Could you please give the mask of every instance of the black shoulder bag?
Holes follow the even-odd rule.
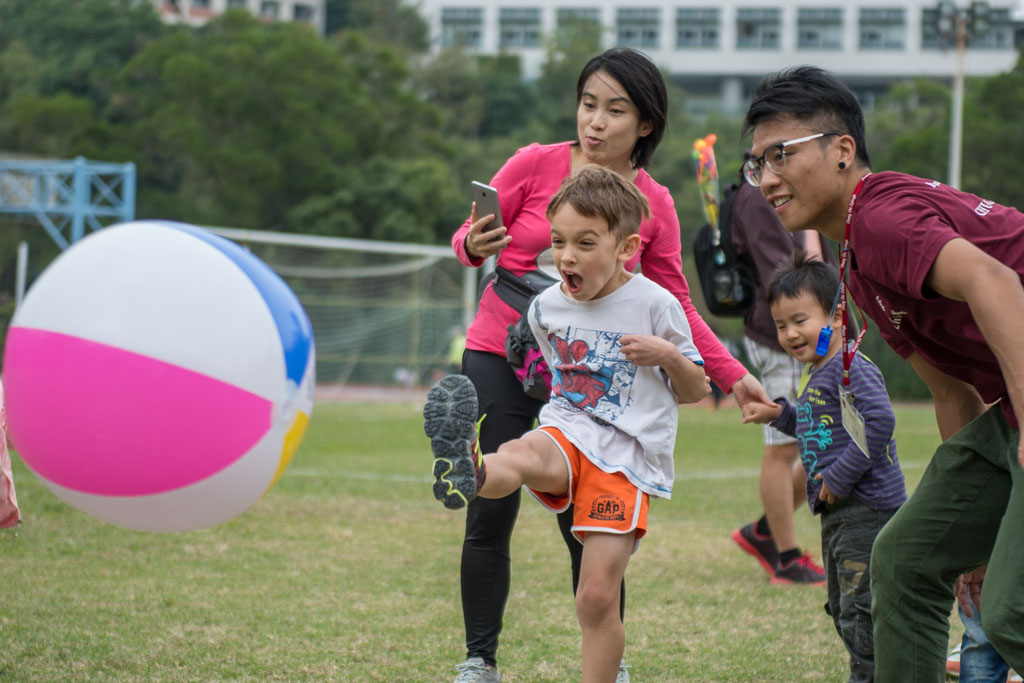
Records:
[[[530,327],[526,314],[533,299],[542,291],[559,281],[540,270],[529,271],[518,277],[501,266],[496,266],[493,284],[494,291],[502,300],[521,314],[519,321],[507,327],[506,350],[507,359],[521,383],[526,394],[533,398],[546,401],[550,395],[551,374]]]
[[[737,186],[733,184],[727,189],[720,207],[719,228],[707,223],[700,228],[693,243],[694,257],[702,292],[709,312],[713,315],[731,317],[742,316],[753,305],[757,280],[757,274],[753,265],[738,258],[732,249],[731,232],[732,205]]]

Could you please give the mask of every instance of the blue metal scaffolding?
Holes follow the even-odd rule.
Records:
[[[0,160],[0,214],[34,215],[62,250],[84,237],[86,229],[97,230],[110,223],[134,220],[135,207],[136,171],[134,163],[119,164],[89,161],[82,156],[71,160]]]

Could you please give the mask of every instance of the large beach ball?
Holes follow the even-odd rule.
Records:
[[[11,442],[28,467],[62,500],[86,513],[125,528],[152,531],[181,531],[212,526],[244,512],[274,484],[296,451],[312,413],[315,357],[311,323],[295,295],[263,262],[234,243],[191,225],[161,221],[136,221],[95,231],[60,255],[37,279],[13,318],[7,335],[3,369]]]

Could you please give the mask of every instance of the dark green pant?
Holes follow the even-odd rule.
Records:
[[[1018,432],[1009,427],[997,405],[972,422],[939,447],[914,493],[878,535],[871,560],[872,614],[874,623],[875,673],[878,683],[943,682],[950,615],[954,601],[953,585],[958,575],[988,563],[981,604],[983,629],[1002,656],[1018,671],[1024,670],[1024,475],[1017,461]]]

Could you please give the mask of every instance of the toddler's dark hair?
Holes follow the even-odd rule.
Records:
[[[839,286],[839,274],[835,267],[816,258],[809,257],[803,250],[798,249],[794,253],[792,259],[777,270],[774,274],[766,292],[766,302],[770,305],[783,298],[795,298],[806,292],[810,293],[819,303],[826,314],[831,311],[832,305]]]

